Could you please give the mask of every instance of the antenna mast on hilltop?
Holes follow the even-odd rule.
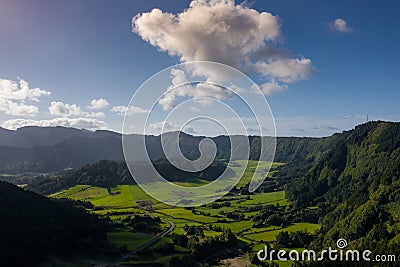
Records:
[[[369,118],[367,114],[366,118],[367,116],[367,124],[369,122]]]

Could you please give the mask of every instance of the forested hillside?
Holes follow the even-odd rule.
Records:
[[[295,179],[285,186],[286,196],[295,203],[296,208],[311,206],[317,206],[325,211],[326,216],[320,218],[321,230],[313,245],[319,247],[333,246],[337,239],[344,238],[350,242],[349,246],[353,248],[366,249],[374,249],[374,253],[393,253],[400,251],[400,123],[371,122],[357,127],[354,130],[335,135],[325,140],[325,149],[313,153],[308,156],[315,159],[312,165],[302,177]]]
[[[80,254],[89,254],[97,252],[106,243],[106,228],[97,218],[97,216],[89,214],[83,207],[76,207],[80,205],[87,205],[90,203],[80,203],[65,199],[59,200],[47,198],[32,192],[28,192],[14,185],[0,181],[0,266],[35,266],[45,258],[50,255],[57,255],[66,256]]]

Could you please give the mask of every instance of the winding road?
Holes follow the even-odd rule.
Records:
[[[106,265],[109,266],[117,266],[122,262],[124,261],[129,257],[151,246],[157,242],[163,237],[170,233],[170,232],[174,230],[175,226],[174,223],[166,219],[160,219],[169,223],[170,227],[169,229],[162,233],[156,236],[155,238],[144,244],[135,250],[130,252],[122,257],[118,262],[113,263]]]

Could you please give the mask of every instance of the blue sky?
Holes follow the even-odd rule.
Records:
[[[121,131],[122,125],[121,106],[126,106],[138,86],[156,72],[182,61],[179,55],[172,56],[143,40],[141,35],[132,31],[132,17],[148,12],[155,8],[174,14],[182,13],[189,5],[190,1],[106,1],[2,0],[0,5],[0,79],[4,80],[0,87],[0,123],[3,127],[14,128],[25,125],[68,125],[93,129],[104,128]],[[309,59],[315,71],[308,73],[307,77],[286,83],[276,78],[282,88],[266,95],[275,118],[278,135],[313,136],[325,136],[354,126],[365,121],[367,113],[370,119],[400,120],[398,100],[400,95],[398,43],[400,39],[399,1],[274,1],[250,1],[246,3],[247,8],[279,17],[281,35],[267,44],[290,52],[290,58]],[[257,73],[242,68],[259,86],[267,81]],[[22,90],[22,85],[11,84],[7,81],[19,82],[19,78],[29,83],[28,90]],[[99,101],[90,106],[92,100],[106,99],[106,102]],[[16,95],[9,97],[11,91]]]

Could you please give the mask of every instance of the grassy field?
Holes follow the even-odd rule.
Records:
[[[130,257],[125,261],[120,263],[122,264],[138,266],[151,266],[157,264],[161,266],[170,260],[171,258],[176,257],[183,257],[184,253],[178,252],[165,254],[152,252],[150,253],[137,254]]]
[[[231,206],[232,207],[226,207],[224,206],[219,208],[205,207],[204,206],[196,208],[196,210],[203,212],[207,214],[209,214],[209,216],[217,217],[221,217],[221,213],[227,213],[235,211],[235,207]]]
[[[132,186],[128,185],[121,185],[111,189],[111,194],[96,196],[95,197],[91,199],[91,201],[95,206],[108,207],[116,207],[120,208],[129,207],[135,207],[136,205],[135,199],[134,199],[132,190]]]
[[[140,196],[137,189],[138,186],[134,185],[121,185],[110,189],[111,193],[105,188],[98,187],[86,185],[79,185],[72,187],[67,190],[51,195],[51,197],[62,198],[67,197],[76,200],[90,201],[94,205],[100,207],[111,207],[120,208],[135,207],[136,203],[134,195]]]
[[[160,217],[163,218],[167,219],[175,224],[175,228],[173,231],[173,233],[180,234],[186,234],[186,232],[184,231],[184,227],[185,225],[192,226],[190,225],[198,226],[202,225],[202,223],[194,222],[195,221],[190,221],[183,219],[179,219],[168,216],[166,216],[160,213]]]
[[[288,205],[288,203],[285,197],[285,195],[284,191],[277,191],[275,192],[265,193],[253,195],[250,196],[250,200],[246,200],[242,202],[238,203],[238,205],[255,205],[274,204],[278,204],[282,206]]]
[[[262,242],[271,241],[275,240],[277,234],[282,231],[286,231],[291,232],[305,230],[309,232],[314,232],[320,228],[321,227],[317,224],[305,223],[296,223],[284,228],[268,227],[264,230],[266,231],[261,231],[253,233],[245,234],[244,236],[250,240]]]
[[[162,209],[161,209],[157,211],[163,214],[171,217],[179,219],[183,219],[187,221],[191,221],[201,223],[211,223],[215,222],[219,219],[218,218],[201,215],[193,214],[191,210],[189,210],[182,208],[180,208],[176,207],[178,208]]]
[[[238,233],[242,231],[246,230],[252,227],[253,223],[249,220],[244,220],[240,221],[231,222],[223,223],[215,223],[214,225],[224,228],[230,228],[234,233]]]
[[[261,169],[261,172],[265,171],[266,169],[270,168],[271,174],[274,170],[273,169],[283,164],[284,163],[280,163],[274,162],[271,165],[271,162],[261,162],[255,161],[249,160],[251,161],[242,160],[238,160],[234,162],[239,165],[241,166],[231,168],[236,172],[238,172],[242,167],[247,165],[247,167],[243,174],[242,178],[241,179],[236,186],[238,188],[243,186],[250,182],[253,177],[254,174],[257,167]]]
[[[127,246],[128,250],[134,250],[138,248],[153,239],[153,237],[154,236],[140,233],[134,233],[127,231],[122,231],[118,232],[111,232],[107,233],[107,237],[110,243],[114,244],[115,246],[119,248],[123,246]]]
[[[77,185],[75,186],[70,188],[66,190],[61,191],[54,194],[50,195],[50,197],[63,198],[79,199],[78,198],[77,194],[78,195],[82,192],[91,187],[90,185]]]

